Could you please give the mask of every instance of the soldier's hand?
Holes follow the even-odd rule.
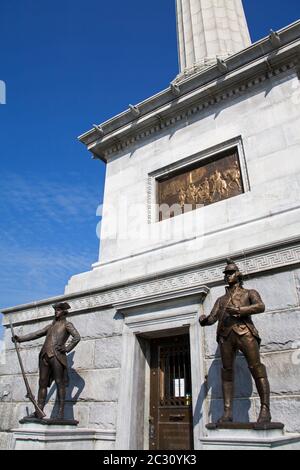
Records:
[[[227,307],[226,312],[232,316],[236,317],[240,316],[240,312],[239,308],[233,307]]]
[[[66,353],[66,347],[64,346],[59,346],[56,348],[59,352],[63,353]]]
[[[205,324],[207,317],[205,315],[201,315],[203,316],[200,316],[199,321],[201,326],[202,326]]]
[[[20,343],[20,337],[16,335],[10,339],[13,341],[11,342],[16,343],[14,342]]]

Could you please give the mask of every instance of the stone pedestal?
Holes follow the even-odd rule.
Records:
[[[268,425],[258,425],[255,423],[229,423],[222,425],[211,424],[207,425],[207,437],[201,438],[201,442],[203,446],[203,450],[300,450],[300,434],[290,434],[284,432],[284,425],[280,423],[271,423]]]
[[[16,450],[113,450],[115,445],[115,431],[111,430],[99,430],[83,428],[79,428],[75,425],[61,424],[33,422],[24,422],[19,428],[13,430],[13,449]]]

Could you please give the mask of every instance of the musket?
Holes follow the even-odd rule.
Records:
[[[17,354],[18,359],[22,374],[26,389],[27,392],[26,397],[27,398],[31,401],[35,409],[35,413],[37,418],[42,419],[46,416],[44,412],[40,409],[32,392],[26,376],[22,360],[18,343],[15,338],[15,335],[13,325],[11,320],[11,316],[9,316],[10,325],[12,336]]]

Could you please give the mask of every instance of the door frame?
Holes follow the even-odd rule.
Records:
[[[185,348],[189,351],[187,362],[189,363],[184,369],[184,378],[188,383],[188,387],[191,387],[191,365],[190,340],[188,332],[172,337],[168,336],[164,336],[160,338],[154,338],[150,340],[151,355],[150,360],[150,367],[151,371],[150,378],[150,406],[149,413],[152,418],[150,426],[149,422],[149,433],[151,428],[154,430],[155,438],[149,437],[149,450],[168,450],[168,447],[162,447],[159,443],[163,438],[161,429],[164,428],[173,434],[175,429],[181,429],[181,438],[191,440],[191,446],[188,450],[194,450],[193,419],[192,400],[187,408],[185,404],[185,394],[188,390],[192,393],[192,388],[186,388],[186,383],[184,386],[184,396],[180,395],[180,399],[181,403],[174,404],[170,404],[161,405],[161,397],[162,387],[164,392],[166,384],[165,379],[165,374],[163,374],[164,378],[162,379],[160,364],[161,357],[160,354],[161,349],[170,348],[176,351],[176,347]],[[188,436],[182,437],[182,426],[186,428]],[[175,420],[172,424],[171,415],[174,419],[176,416],[183,419]],[[172,371],[166,381],[172,381]],[[176,346],[173,338],[177,338]],[[178,357],[177,366],[180,360]],[[179,377],[183,377],[182,372]],[[184,360],[185,365],[187,360]],[[172,441],[169,435],[170,442]]]
[[[191,294],[175,299],[157,299],[147,303],[144,301],[114,305],[117,311],[124,316],[122,353],[117,420],[116,449],[125,450],[149,450],[149,444],[150,370],[150,343],[149,339],[161,336],[177,335],[183,333],[188,333],[190,341],[193,408],[194,445],[195,450],[203,448],[199,439],[205,435],[205,425],[207,421],[207,414],[204,385],[206,373],[205,368],[204,335],[198,321],[200,315],[204,313],[203,302],[209,290],[206,286],[202,286]]]

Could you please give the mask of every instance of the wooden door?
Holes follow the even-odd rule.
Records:
[[[150,450],[193,450],[193,433],[191,379],[191,371],[189,337],[188,335],[181,335],[167,338],[162,338],[151,340],[151,370],[150,393],[150,409],[149,426]]]

